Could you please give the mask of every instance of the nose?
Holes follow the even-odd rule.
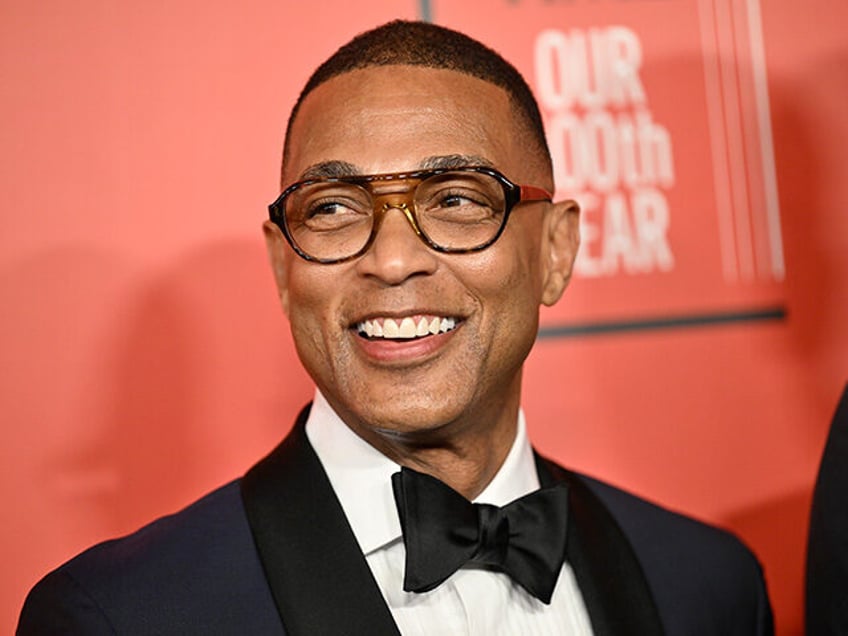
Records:
[[[417,234],[412,215],[407,202],[398,202],[386,201],[381,207],[375,237],[368,251],[358,260],[357,267],[362,275],[373,277],[389,285],[397,285],[414,276],[432,274],[438,263],[437,254],[425,244]]]

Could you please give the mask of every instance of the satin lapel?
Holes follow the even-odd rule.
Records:
[[[610,512],[578,476],[536,455],[536,463],[541,485],[546,487],[562,481],[566,482],[569,494],[567,559],[572,567],[589,614],[595,636],[660,636],[664,633],[660,617],[640,564],[629,542]]]
[[[242,496],[263,567],[286,631],[289,636],[350,635],[375,636],[399,636],[399,632],[369,569],[318,458],[309,444],[304,427],[309,407],[300,414],[294,429],[273,452],[250,470],[242,480]]]

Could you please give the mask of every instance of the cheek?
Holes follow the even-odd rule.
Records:
[[[333,290],[337,285],[331,278],[321,275],[307,275],[294,267],[288,279],[288,317],[296,347],[305,365],[309,368],[315,366],[307,362],[316,358],[329,358],[332,334],[333,318],[336,314],[335,310],[336,302],[333,295]],[[309,270],[308,274],[314,274]]]
[[[525,355],[535,340],[538,327],[538,316],[541,299],[542,279],[540,266],[538,242],[530,235],[521,232],[518,240],[503,244],[503,252],[497,254],[492,264],[492,286],[489,293],[491,303],[489,319],[494,320],[495,325],[493,329],[499,339],[498,346],[508,342],[519,350],[519,355]]]
[[[486,260],[481,265],[477,280],[486,281],[485,288],[481,288],[481,294],[494,298],[506,309],[514,309],[524,313],[537,311],[541,297],[542,280],[539,242],[534,234],[523,227],[517,226],[514,231],[501,237],[497,243],[482,254]]]

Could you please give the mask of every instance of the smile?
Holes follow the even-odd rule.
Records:
[[[394,339],[411,339],[446,333],[455,329],[458,321],[452,317],[430,316],[415,316],[417,317],[391,318],[375,318],[362,321],[356,324],[355,328],[359,335],[371,338]]]

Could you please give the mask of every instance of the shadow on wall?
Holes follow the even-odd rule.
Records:
[[[238,475],[276,444],[291,424],[299,408],[311,397],[311,385],[299,366],[276,295],[261,242],[225,242],[204,247],[181,260],[176,267],[149,279],[130,301],[126,320],[114,324],[107,347],[112,357],[103,369],[101,410],[93,416],[100,421],[101,436],[91,446],[62,450],[56,458],[60,473],[99,470],[115,475],[115,488],[94,495],[94,508],[104,516],[104,525],[128,530],[154,516],[180,507],[203,492]]]
[[[834,202],[843,200],[839,190],[844,188],[843,148],[832,138],[835,132],[827,125],[834,117],[823,117],[811,104],[839,110],[839,119],[844,120],[838,95],[848,97],[848,82],[843,71],[848,60],[844,56],[824,59],[810,66],[804,74],[790,79],[774,78],[770,83],[774,139],[787,269],[786,285],[790,318],[791,340],[797,360],[808,369],[801,379],[806,380],[805,392],[813,399],[821,419],[815,423],[813,442],[817,453],[822,450],[834,399],[844,378],[822,376],[831,368],[844,369],[845,349],[834,348],[834,336],[840,336],[845,343],[843,317],[848,314],[846,241],[844,232],[848,227],[841,210],[834,207]]]
[[[173,509],[184,499],[198,467],[192,432],[198,427],[198,409],[202,391],[194,377],[200,361],[202,332],[193,323],[192,309],[176,280],[154,279],[135,291],[99,344],[102,356],[89,405],[91,424],[81,421],[72,424],[79,427],[94,426],[99,434],[88,443],[56,449],[52,461],[57,481],[101,486],[78,494],[86,498],[85,509],[97,516],[102,527],[127,531],[147,517]]]
[[[812,493],[805,488],[726,516],[722,525],[733,529],[756,553],[763,567],[770,597],[775,614],[776,622],[779,614],[778,634],[782,636],[798,636],[803,634],[803,611],[805,550]]]
[[[179,509],[201,494],[237,476],[276,445],[312,392],[312,384],[300,367],[277,298],[261,239],[205,245],[161,271],[134,270],[121,255],[80,248],[58,248],[8,269],[0,279],[0,289],[7,305],[1,342],[6,362],[0,374],[0,393],[12,431],[1,453],[9,474],[1,489],[15,515],[4,522],[0,537],[6,573],[0,579],[2,623],[13,624],[26,590],[47,571],[93,542],[130,531],[155,517]]]

